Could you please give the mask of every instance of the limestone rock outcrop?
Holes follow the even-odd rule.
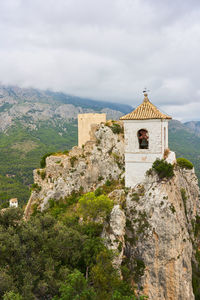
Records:
[[[114,258],[113,264],[119,271],[121,275],[120,269],[122,262],[124,253],[125,245],[126,222],[126,216],[124,211],[122,208],[122,206],[125,201],[125,194],[124,190],[114,190],[113,192],[109,194],[109,197],[114,200],[114,204],[115,204],[112,210],[110,215],[110,219],[108,223],[105,223],[102,234],[102,238],[104,239],[104,242],[109,249],[113,250],[116,254]]]
[[[85,192],[95,189],[105,183],[109,179],[118,179],[123,172],[124,160],[124,149],[123,134],[115,134],[109,126],[101,125],[92,127],[91,135],[91,141],[88,141],[83,148],[75,147],[67,154],[59,154],[52,155],[46,158],[46,165],[45,169],[40,169],[34,170],[34,182],[37,188],[33,191],[26,210],[26,215],[30,214],[30,209],[32,204],[39,201],[42,209],[48,204],[49,199],[57,199],[64,198],[69,195],[74,191],[78,191],[81,189]]]
[[[138,282],[138,290],[142,289],[142,293],[147,294],[150,300],[190,300],[194,299],[192,287],[192,268],[191,263],[193,251],[194,234],[193,233],[193,223],[199,210],[199,190],[194,170],[184,170],[176,168],[175,175],[171,180],[164,181],[160,181],[155,174],[148,176],[144,182],[128,193],[126,203],[126,215],[128,227],[126,228],[127,240],[124,254],[128,257],[129,266],[134,273],[135,263],[135,259],[144,262],[143,269],[143,274]]]
[[[154,171],[148,173],[143,181],[132,189],[120,188],[113,191],[108,195],[115,202],[109,220],[105,221],[102,236],[107,247],[117,253],[113,263],[123,277],[120,267],[123,263],[130,271],[132,283],[136,288],[138,295],[147,295],[149,300],[194,300],[192,285],[192,267],[191,263],[194,252],[193,246],[196,242],[194,235],[194,225],[196,216],[200,214],[199,195],[199,189],[197,179],[194,170],[182,169],[175,164],[174,175],[171,179],[159,179]],[[121,179],[124,175],[124,144],[123,133],[117,134],[113,132],[112,128],[103,124],[92,128],[91,135],[91,141],[87,142],[83,148],[74,147],[68,154],[61,154],[53,155],[47,158],[45,169],[34,170],[34,180],[37,188],[32,194],[26,209],[27,217],[30,213],[32,205],[40,202],[40,208],[44,209],[50,198],[58,199],[66,197],[73,191],[77,191],[81,189],[85,192],[95,189],[102,185],[109,179]],[[173,153],[169,153],[168,161],[172,163],[176,160]]]

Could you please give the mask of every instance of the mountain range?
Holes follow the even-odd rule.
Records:
[[[48,152],[55,152],[67,150],[77,144],[77,113],[102,112],[106,113],[108,119],[119,119],[120,116],[129,112],[133,109],[130,105],[99,101],[73,96],[59,92],[45,91],[29,88],[25,89],[13,86],[6,86],[0,85],[0,190],[0,203],[5,204],[9,198],[17,197],[21,204],[27,202],[30,194],[30,188],[33,181],[32,170],[40,166],[40,160],[43,155]],[[194,163],[197,175],[200,177],[200,166],[199,162],[200,158],[200,122],[188,122],[184,124],[178,121],[171,121],[169,128],[169,140],[170,148],[176,152],[177,156],[183,156],[189,159]]]

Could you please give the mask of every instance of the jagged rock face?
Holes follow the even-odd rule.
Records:
[[[107,179],[118,179],[120,174],[123,173],[124,158],[123,135],[121,134],[114,134],[110,128],[102,124],[94,128],[91,134],[91,141],[87,142],[84,148],[75,147],[70,151],[68,155],[53,155],[46,158],[46,169],[34,170],[34,181],[41,189],[41,191],[32,193],[30,202],[38,201],[36,200],[39,199],[41,203],[41,209],[43,209],[48,202],[49,199],[58,199],[63,198],[69,195],[74,191],[78,191],[82,189],[86,192],[96,188],[106,182]],[[45,177],[43,180],[41,174],[45,172]]]
[[[134,271],[136,267],[135,262],[138,259],[144,262],[144,274],[138,282],[138,290],[143,287],[142,294],[148,295],[150,300],[190,300],[194,299],[192,287],[192,271],[191,262],[193,249],[192,242],[194,238],[193,233],[192,221],[195,220],[196,215],[199,210],[198,198],[199,190],[196,177],[193,170],[179,170],[175,170],[175,175],[170,181],[159,181],[156,175],[149,176],[144,183],[128,193],[127,199],[126,216],[128,225],[126,229],[126,247],[123,252],[129,258],[129,267]]]
[[[112,250],[117,254],[114,258],[113,264],[119,271],[121,275],[120,268],[122,263],[124,250],[125,246],[125,240],[126,218],[124,210],[121,207],[125,200],[125,195],[124,190],[114,190],[113,192],[109,194],[109,197],[114,200],[115,205],[114,206],[111,212],[110,217],[109,223],[105,224],[103,229],[102,236],[107,247]]]
[[[174,176],[169,180],[160,180],[154,172],[133,189],[115,190],[108,196],[115,201],[109,222],[105,222],[102,236],[108,248],[113,250],[117,255],[113,263],[119,271],[122,263],[130,269],[133,280],[133,286],[137,287],[138,294],[147,295],[149,300],[194,300],[192,285],[192,271],[191,262],[193,253],[194,231],[193,226],[196,215],[200,213],[198,183],[194,170],[181,169],[176,166]],[[25,217],[30,213],[32,204],[39,201],[42,210],[51,198],[58,199],[66,197],[74,190],[78,191],[82,187],[86,192],[101,186],[108,178],[119,179],[123,172],[124,160],[124,143],[123,134],[114,134],[110,128],[102,124],[93,128],[91,132],[91,141],[87,143],[83,149],[76,147],[67,155],[56,155],[46,158],[46,169],[34,171],[34,180],[42,190],[33,192],[27,206]],[[172,152],[168,160],[173,163],[175,158]],[[40,175],[45,171],[45,179]]]

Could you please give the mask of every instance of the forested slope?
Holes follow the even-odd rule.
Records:
[[[181,122],[172,120],[169,124],[169,148],[176,152],[176,156],[178,157],[182,157],[182,156],[188,159],[194,164],[196,174],[200,182],[200,138],[193,130],[188,128],[183,124]]]
[[[33,183],[33,169],[40,166],[40,159],[44,154],[48,152],[61,151],[69,149],[77,143],[77,126],[76,122],[65,124],[63,128],[51,126],[48,122],[42,122],[37,130],[31,130],[23,126],[18,122],[5,133],[0,133],[0,201],[5,206],[9,203],[6,201],[13,197],[17,197],[21,204],[26,203],[29,197],[31,184]]]

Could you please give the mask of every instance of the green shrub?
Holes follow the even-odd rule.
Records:
[[[80,204],[79,210],[84,219],[87,219],[88,217],[92,219],[96,219],[97,217],[101,217],[106,218],[110,213],[113,207],[113,202],[108,196],[104,195],[95,196],[95,194],[94,192],[90,192],[86,194],[85,194],[81,197],[79,201],[79,206]]]
[[[6,201],[1,204],[0,205],[0,209],[7,208],[9,207],[9,201],[8,200]]]
[[[89,300],[96,299],[96,294],[92,286],[90,288],[84,276],[79,270],[75,269],[72,273],[68,275],[66,280],[65,283],[62,283],[60,289],[61,297],[60,295],[59,300],[65,300],[82,299]],[[58,299],[57,297],[53,298],[53,300],[54,300]]]
[[[111,185],[111,181],[107,179],[105,183],[106,186],[110,186]]]
[[[17,292],[17,294],[11,291],[7,292],[6,292],[3,297],[3,300],[23,300],[22,296],[20,296]]]
[[[139,201],[140,197],[139,197],[138,193],[133,193],[132,196],[132,200],[135,201]]]
[[[114,160],[117,164],[120,170],[121,168],[122,170],[123,165],[121,161],[121,160],[120,156],[115,153],[112,153],[112,155],[114,159]]]
[[[134,271],[133,273],[135,282],[138,282],[141,277],[142,276],[144,275],[145,265],[143,260],[139,258],[135,258],[134,263]]]
[[[187,199],[186,190],[183,188],[181,188],[180,193],[181,191],[181,195],[183,202],[184,207],[185,215],[188,221],[187,210],[187,204],[186,203]]]
[[[174,173],[173,168],[174,168],[172,164],[168,163],[163,159],[162,160],[158,159],[156,159],[156,160],[153,164],[152,168],[155,170],[158,175],[160,179],[165,178],[169,178],[173,177]]]
[[[125,178],[124,177],[120,180],[120,184],[123,186],[125,186]]]
[[[40,175],[42,179],[43,180],[44,180],[46,176],[46,172],[45,171],[41,171]]]
[[[123,128],[118,124],[115,123],[110,127],[114,134],[118,134],[123,133]]]
[[[45,168],[46,166],[46,159],[49,155],[50,156],[54,154],[54,152],[50,152],[52,153],[47,153],[41,158],[40,165],[41,168]]]
[[[187,199],[187,198],[185,189],[181,188],[181,193],[182,199],[185,203]]]
[[[96,197],[101,195],[102,194],[102,190],[99,186],[95,191],[96,192],[94,192]]]
[[[192,169],[193,168],[193,164],[188,160],[184,158],[177,158],[177,163],[179,167],[188,169]]]
[[[41,185],[40,187],[37,183],[33,183],[31,189],[38,192],[41,191]]]
[[[146,173],[147,176],[151,176],[153,173],[153,172],[152,168],[151,168],[147,170]]]
[[[71,158],[70,156],[70,162],[72,167],[74,167],[75,161],[77,161],[78,160],[76,156],[72,156]]]
[[[68,155],[69,154],[69,150],[65,150],[64,149],[63,154]]]
[[[173,204],[172,203],[169,207],[172,213],[174,214],[176,212],[175,208]]]
[[[104,250],[100,252],[97,256],[96,261],[97,259],[96,264],[92,267],[91,272],[91,277],[95,291],[97,291],[97,298],[95,299],[116,300],[133,300],[134,294],[129,285],[121,280],[120,279],[119,275],[116,269],[113,268],[112,262],[113,258],[113,254],[110,252]]]

